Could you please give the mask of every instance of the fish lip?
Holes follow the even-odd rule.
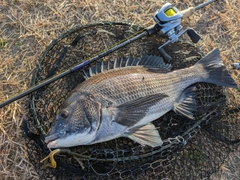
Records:
[[[64,132],[57,132],[59,133],[54,133],[50,135],[46,136],[44,142],[45,140],[45,143],[49,144],[51,142],[63,137],[66,133]]]

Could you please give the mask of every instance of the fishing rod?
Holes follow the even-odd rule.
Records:
[[[179,38],[182,34],[183,35],[186,31],[193,43],[197,43],[201,37],[192,29],[188,27],[187,29],[183,30],[181,23],[182,19],[191,16],[195,11],[200,9],[217,0],[210,0],[206,2],[199,5],[195,7],[190,7],[186,10],[180,11],[170,3],[164,4],[155,14],[153,18],[156,24],[147,28],[140,32],[134,37],[127,38],[121,43],[95,56],[89,60],[87,60],[53,77],[48,79],[43,82],[8,100],[0,104],[0,108],[1,108],[23,97],[28,95],[37,90],[75,71],[80,70],[94,62],[115,51],[129,44],[138,39],[154,34],[158,33],[162,36],[167,37],[168,41],[167,41],[162,45],[158,48],[163,58],[167,61],[171,61],[171,56],[168,55],[163,48],[170,43],[175,43]]]

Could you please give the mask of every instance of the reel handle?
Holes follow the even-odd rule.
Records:
[[[170,62],[172,59],[173,58],[169,55],[167,53],[163,48],[164,47],[161,47],[157,49],[160,51],[161,55],[165,61]]]

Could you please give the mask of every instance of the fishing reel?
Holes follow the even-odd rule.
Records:
[[[167,37],[168,41],[167,41],[162,45],[158,48],[163,57],[166,61],[169,61],[173,58],[167,54],[163,48],[165,46],[169,44],[170,43],[175,43],[179,38],[182,34],[183,35],[186,31],[193,43],[198,43],[201,38],[194,30],[188,27],[189,28],[183,29],[183,28],[181,24],[182,18],[191,15],[191,12],[195,11],[193,10],[195,9],[188,9],[184,11],[180,11],[170,3],[167,3],[161,7],[161,9],[156,12],[153,18],[159,27],[159,32],[158,32],[160,36]]]

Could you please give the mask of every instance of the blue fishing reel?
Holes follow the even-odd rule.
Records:
[[[186,32],[194,44],[200,41],[201,37],[192,29],[188,27],[189,28],[183,29],[183,28],[181,24],[182,18],[190,16],[195,10],[196,9],[192,7],[186,10],[182,11],[180,11],[170,3],[167,3],[161,7],[161,9],[156,12],[153,18],[156,23],[160,26],[159,35],[164,36],[162,37],[167,37],[168,41],[167,41],[158,48],[163,57],[166,61],[170,61],[171,57],[164,51],[163,47],[169,44],[170,43],[175,43],[179,38],[182,35]]]

